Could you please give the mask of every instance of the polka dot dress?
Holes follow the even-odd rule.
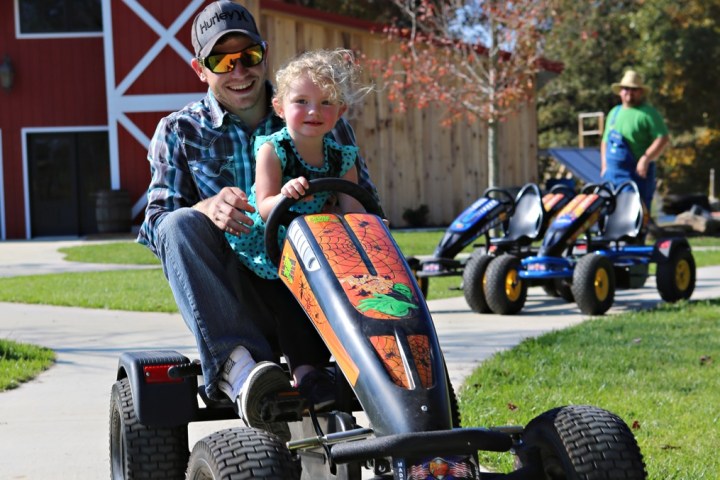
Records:
[[[315,167],[306,163],[299,154],[286,127],[276,133],[266,136],[260,136],[255,139],[254,148],[255,155],[262,144],[271,143],[281,163],[283,185],[292,178],[303,176],[309,180],[330,177],[341,177],[355,165],[358,153],[358,147],[350,145],[339,145],[329,133],[323,138],[324,150],[324,164],[320,167]],[[225,234],[227,240],[243,264],[264,279],[278,279],[277,268],[270,262],[265,251],[264,245],[265,223],[257,211],[249,215],[255,223],[251,228],[251,233],[239,236]],[[306,201],[299,201],[290,210],[295,212],[305,214],[321,212],[330,194],[329,192],[321,192]],[[254,184],[247,201],[257,209],[257,202]],[[279,227],[278,238],[281,245],[285,236],[285,227]]]

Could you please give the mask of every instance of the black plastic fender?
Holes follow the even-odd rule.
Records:
[[[136,351],[125,352],[120,356],[118,365],[117,380],[128,377],[130,384],[136,415],[140,423],[150,426],[165,427],[184,425],[196,419],[198,409],[197,394],[198,387],[196,377],[172,378],[167,374],[169,368],[176,365],[189,363],[188,358],[174,351]]]
[[[668,261],[672,258],[672,254],[678,249],[691,250],[691,246],[685,237],[674,237],[672,238],[666,238],[660,239],[655,242],[651,256],[651,261],[657,263],[663,263]]]

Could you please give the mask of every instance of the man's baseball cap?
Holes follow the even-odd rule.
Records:
[[[247,36],[257,43],[261,43],[262,40],[253,17],[245,7],[231,0],[220,0],[210,4],[201,11],[195,18],[192,25],[191,41],[197,57],[203,58],[209,55],[217,41],[225,34],[236,32]]]

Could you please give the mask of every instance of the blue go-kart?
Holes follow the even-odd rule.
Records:
[[[625,182],[614,189],[608,184],[589,184],[561,211],[548,229],[537,255],[521,259],[512,255],[504,255],[496,259],[488,266],[484,291],[492,312],[500,314],[514,314],[522,309],[526,300],[528,286],[554,284],[561,295],[568,300],[574,300],[582,313],[590,315],[603,315],[613,304],[616,289],[641,288],[649,276],[649,264],[656,263],[656,282],[661,298],[669,303],[690,298],[694,289],[696,276],[695,265],[690,246],[685,238],[661,238],[651,245],[644,244],[649,218],[635,182]]]
[[[507,189],[493,187],[486,190],[483,195],[467,208],[450,224],[431,257],[423,260],[413,257],[406,259],[414,272],[422,293],[427,296],[430,277],[463,276],[462,289],[471,308],[479,312],[488,311],[483,298],[481,284],[488,257],[505,252],[519,252],[526,249],[536,240],[541,238],[551,219],[574,195],[574,191],[566,185],[557,185],[543,196],[537,184],[529,183],[521,188],[515,196]],[[485,241],[474,246],[475,250],[469,257],[457,258],[458,253],[482,237]],[[491,233],[499,230],[502,234],[493,238]]]

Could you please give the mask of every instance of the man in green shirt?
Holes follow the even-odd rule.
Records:
[[[631,179],[637,183],[642,198],[649,211],[655,189],[655,162],[669,142],[668,130],[663,119],[657,111],[644,100],[649,90],[637,72],[628,69],[620,82],[612,85],[613,92],[619,95],[622,103],[611,110],[608,115],[601,145],[601,174],[603,179],[616,185]]]

